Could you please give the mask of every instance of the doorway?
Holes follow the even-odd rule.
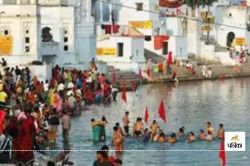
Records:
[[[227,40],[226,45],[229,47],[233,46],[232,45],[232,43],[235,37],[235,33],[233,32],[229,32],[227,35]]]
[[[117,43],[118,57],[123,57],[123,50],[124,44],[122,43]]]

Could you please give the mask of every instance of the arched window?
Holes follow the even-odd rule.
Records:
[[[233,32],[229,32],[227,35],[227,42],[226,43],[228,47],[231,47],[233,41],[235,37],[235,33]]]

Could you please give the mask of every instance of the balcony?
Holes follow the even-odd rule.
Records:
[[[55,56],[59,55],[59,43],[57,42],[50,41],[52,42],[41,42],[40,53],[41,56]]]

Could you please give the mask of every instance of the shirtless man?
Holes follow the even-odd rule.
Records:
[[[129,132],[129,122],[130,124],[129,117],[129,112],[127,112],[129,111],[125,112],[125,115],[122,120],[123,120],[124,128],[125,135],[128,136]]]
[[[142,120],[139,116],[139,118],[137,118],[137,120],[133,127],[133,135],[139,137],[143,132],[144,127],[143,124]]]
[[[154,120],[150,127],[150,129],[151,135],[150,140],[153,140],[154,136],[156,135],[159,128],[159,126],[157,122],[155,121],[157,120]]]
[[[112,141],[116,151],[121,152],[122,152],[123,148],[123,138],[122,134],[121,134],[116,126],[112,129],[114,130],[112,138]]]
[[[224,138],[224,134],[225,130],[224,129],[223,124],[219,124],[219,129],[217,135],[217,136],[219,139],[223,139]]]
[[[207,141],[212,141],[214,137],[214,129],[211,124],[211,122],[207,122],[206,125],[207,125],[206,132],[206,137]]]
[[[123,137],[124,135],[122,128],[121,128],[119,123],[118,122],[114,125],[118,128],[118,130],[121,134]]]

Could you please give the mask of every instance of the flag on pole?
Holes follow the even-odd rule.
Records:
[[[221,166],[226,166],[226,156],[224,144],[224,140],[221,140],[220,144],[219,157],[221,161]]]
[[[148,124],[149,117],[149,113],[147,105],[145,109],[144,121]]]
[[[126,89],[125,82],[123,79],[122,86],[122,93],[121,97],[124,102],[127,103]]]
[[[4,126],[4,123],[6,115],[6,112],[2,110],[0,110],[0,136],[3,132],[4,127],[3,129]]]
[[[166,118],[165,110],[163,100],[161,100],[161,101],[158,112],[159,113],[159,117],[166,123],[167,119]]]

